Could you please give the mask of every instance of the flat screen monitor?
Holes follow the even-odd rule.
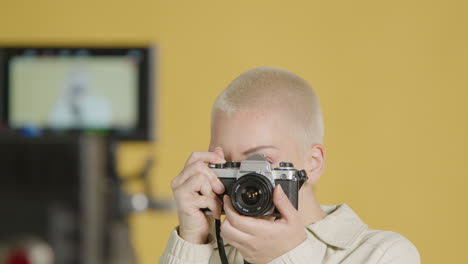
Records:
[[[69,133],[94,132],[108,134],[124,140],[148,140],[152,138],[152,113],[153,95],[152,90],[153,62],[153,49],[149,47],[120,47],[116,48],[100,47],[32,47],[0,47],[0,97],[2,126],[14,131],[18,130],[33,129],[42,133]]]

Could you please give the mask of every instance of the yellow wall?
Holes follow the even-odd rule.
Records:
[[[170,195],[169,182],[178,172],[191,151],[205,149],[208,143],[209,109],[214,98],[238,73],[256,66],[269,65],[287,68],[305,77],[316,89],[323,105],[326,123],[327,169],[317,187],[319,198],[324,204],[346,202],[352,206],[371,227],[399,231],[414,242],[419,249],[424,263],[457,263],[468,258],[466,246],[468,215],[466,211],[468,182],[468,67],[467,2],[462,0],[408,1],[295,1],[130,1],[0,0],[0,42],[7,43],[156,43],[159,48],[159,70],[158,141],[154,145],[126,144],[121,150],[122,172],[129,173],[141,167],[143,157],[149,153],[155,155],[157,162],[152,174],[155,181],[154,188],[163,198]],[[155,263],[162,251],[169,233],[176,222],[175,214],[149,213],[135,216],[131,220],[135,242],[141,262],[145,264]]]

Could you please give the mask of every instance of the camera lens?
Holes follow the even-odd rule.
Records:
[[[258,203],[261,197],[262,191],[259,189],[253,186],[249,186],[247,187],[241,191],[242,195],[242,201],[248,205],[254,205]]]
[[[272,193],[273,189],[272,184],[265,176],[255,173],[250,173],[243,176],[236,181],[233,185],[231,199],[233,206],[240,214],[251,216],[263,216],[273,208]]]

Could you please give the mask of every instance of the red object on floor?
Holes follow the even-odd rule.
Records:
[[[21,249],[13,249],[8,255],[7,259],[6,264],[30,264],[30,262],[25,251]]]

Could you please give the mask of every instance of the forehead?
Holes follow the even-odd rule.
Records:
[[[227,151],[238,153],[257,146],[266,145],[271,145],[280,148],[287,137],[287,131],[280,115],[264,113],[253,111],[243,111],[235,113],[216,113],[212,120],[211,137],[211,146],[220,146]]]

